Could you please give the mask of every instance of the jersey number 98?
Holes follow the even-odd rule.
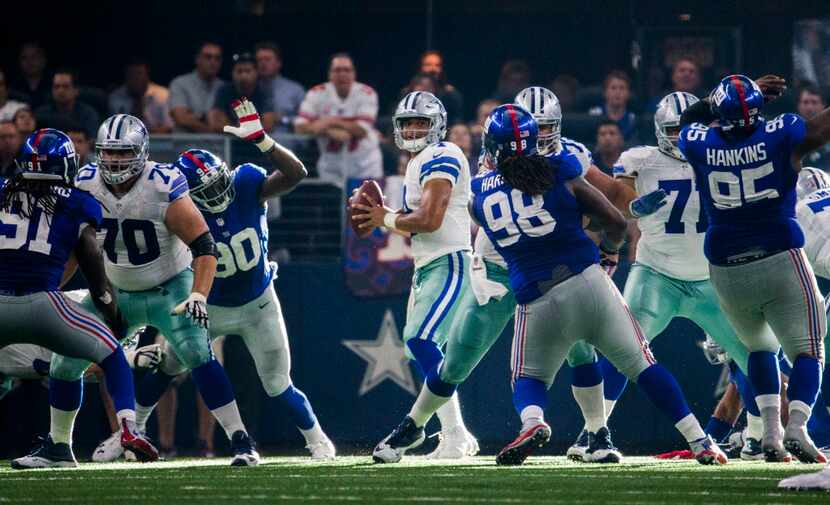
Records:
[[[482,203],[482,208],[486,223],[491,232],[500,236],[504,230],[507,236],[495,240],[500,247],[507,247],[517,242],[522,234],[533,237],[543,236],[552,232],[556,226],[556,222],[549,212],[543,208],[545,198],[541,195],[533,195],[529,203],[525,203],[525,196],[518,190],[512,189],[509,199],[507,194],[503,192],[496,192],[487,196]]]

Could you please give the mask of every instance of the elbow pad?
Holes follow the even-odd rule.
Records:
[[[218,251],[214,240],[210,232],[205,232],[190,243],[189,247],[192,253],[194,259],[200,256],[213,256],[218,258]]]

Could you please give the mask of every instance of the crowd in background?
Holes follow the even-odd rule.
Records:
[[[348,177],[378,177],[398,173],[405,167],[405,157],[393,146],[390,120],[399,99],[409,91],[429,91],[439,97],[446,107],[449,121],[448,139],[461,147],[472,163],[477,159],[483,120],[496,105],[511,101],[520,90],[531,85],[546,85],[559,97],[564,114],[563,133],[591,147],[597,166],[608,173],[625,147],[652,142],[651,114],[660,98],[671,91],[685,91],[703,97],[707,90],[698,65],[693,59],[679,58],[672,64],[669,86],[646,97],[635,97],[630,76],[622,70],[609,70],[600,86],[582,85],[573,75],[561,74],[548,83],[533,82],[531,67],[522,60],[504,61],[491,94],[473,108],[467,96],[450,81],[440,51],[423,52],[414,74],[396,96],[379,97],[371,86],[358,81],[359,70],[348,53],[339,53],[331,57],[324,83],[298,83],[281,74],[283,58],[279,45],[262,41],[246,52],[232,54],[229,81],[221,75],[225,53],[219,44],[204,41],[196,51],[192,70],[173,79],[167,87],[153,81],[149,60],[131,60],[125,65],[122,80],[107,91],[83,85],[72,67],[51,66],[44,48],[36,43],[24,43],[19,50],[19,68],[0,70],[0,170],[8,170],[23,139],[37,127],[56,127],[71,134],[83,163],[88,160],[98,126],[109,114],[126,113],[139,117],[153,134],[174,133],[221,133],[223,127],[235,121],[230,102],[241,95],[249,98],[261,113],[265,127],[278,139],[291,132],[314,137],[318,155],[314,175],[338,185]],[[813,115],[827,105],[823,90],[800,78],[789,105],[805,118]],[[807,163],[830,171],[830,149],[826,148],[807,159]]]

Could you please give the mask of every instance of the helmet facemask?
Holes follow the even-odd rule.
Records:
[[[537,141],[537,146],[538,154],[545,155],[558,151],[558,147],[561,137],[561,120],[556,120],[538,119],[537,121],[539,125],[539,133]]]
[[[435,118],[430,116],[415,114],[405,114],[393,117],[393,125],[395,142],[398,148],[409,152],[416,153],[421,151],[430,145],[441,141],[444,136],[439,134]],[[404,126],[407,121],[415,118],[428,120],[429,126],[425,129],[414,130],[407,128],[405,131]],[[419,135],[413,139],[408,139],[413,133]]]
[[[114,185],[121,184],[128,181],[138,174],[142,172],[148,158],[148,154],[144,145],[138,146],[132,146],[96,144],[96,154],[101,172],[101,177],[107,184]],[[123,158],[113,159],[108,154],[113,152],[130,152],[132,156]]]
[[[196,206],[203,210],[216,214],[225,211],[235,198],[235,189],[232,183],[231,174],[224,162],[219,167],[206,174],[202,174],[200,178],[200,183],[190,188],[190,195]]]
[[[658,141],[658,146],[661,152],[678,160],[685,161],[685,157],[678,147],[679,140],[679,136],[681,128],[678,121],[678,124],[670,123],[657,124],[655,130],[655,135]]]

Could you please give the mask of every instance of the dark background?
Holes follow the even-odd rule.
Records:
[[[327,57],[342,49],[354,55],[359,79],[377,88],[383,105],[393,100],[414,72],[417,58],[428,46],[443,51],[448,78],[465,94],[468,111],[494,90],[500,64],[511,57],[528,60],[536,83],[547,84],[558,73],[572,73],[583,83],[599,83],[610,68],[621,68],[638,77],[631,67],[631,46],[639,28],[659,26],[734,27],[741,29],[743,66],[730,70],[755,76],[766,72],[789,75],[791,67],[791,41],[793,20],[830,14],[830,1],[745,0],[712,2],[637,0],[616,1],[574,0],[547,1],[519,0],[504,2],[459,0],[396,2],[367,0],[344,2],[317,0],[265,1],[263,16],[250,15],[252,1],[146,0],[142,2],[4,2],[0,25],[5,40],[0,51],[0,66],[10,73],[15,72],[17,52],[22,41],[37,40],[45,46],[51,66],[68,63],[80,69],[82,83],[109,89],[121,81],[123,63],[136,56],[150,59],[154,81],[166,85],[177,75],[190,71],[197,42],[207,39],[219,42],[225,49],[223,75],[228,76],[231,53],[251,48],[254,42],[264,39],[276,41],[284,50],[284,74],[309,86],[326,80]],[[432,44],[427,42],[431,19]],[[689,21],[680,21],[682,14],[689,14]]]

